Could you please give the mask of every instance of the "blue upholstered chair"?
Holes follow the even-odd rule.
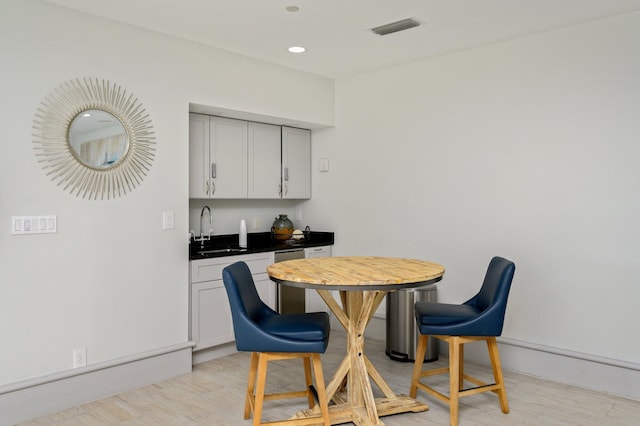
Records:
[[[456,426],[458,422],[458,405],[460,397],[491,391],[498,395],[502,412],[509,413],[508,405],[496,339],[502,332],[508,296],[515,270],[515,263],[500,257],[494,257],[490,262],[480,292],[461,305],[429,302],[415,302],[415,313],[417,324],[420,331],[410,392],[410,396],[415,398],[418,388],[450,405],[450,424]],[[486,341],[494,377],[494,384],[488,384],[464,373],[464,355],[463,344],[476,341]],[[449,366],[444,368],[422,370],[429,335],[447,342],[449,347]],[[448,396],[419,381],[423,377],[449,372],[450,388]],[[465,379],[476,386],[469,389],[463,389]]]
[[[300,397],[307,397],[310,409],[314,408],[316,395],[318,400],[319,415],[283,421],[277,424],[295,425],[316,424],[330,425],[320,354],[325,352],[328,344],[330,329],[328,314],[324,312],[300,314],[278,314],[263,303],[258,294],[248,266],[243,262],[237,262],[223,269],[223,280],[230,303],[237,349],[241,351],[252,352],[245,404],[244,418],[248,419],[253,412],[253,426],[260,426],[264,400]],[[302,357],[306,382],[306,389],[301,391],[265,394],[265,387],[268,361],[289,359]],[[313,366],[317,392],[312,383],[311,362]]]

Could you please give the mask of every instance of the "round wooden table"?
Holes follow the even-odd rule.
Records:
[[[364,329],[387,293],[398,289],[418,287],[441,280],[445,270],[443,266],[435,263],[412,259],[383,257],[349,256],[290,260],[269,265],[267,271],[272,280],[285,285],[316,289],[322,298],[347,332],[347,352],[343,360],[326,388],[328,400],[335,402],[329,407],[332,425],[351,422],[357,425],[383,425],[379,417],[393,414],[425,411],[429,406],[405,395],[395,394],[364,353]],[[384,394],[384,398],[374,398],[370,377]],[[332,295],[331,290],[340,290],[341,307]],[[296,413],[296,417],[306,417],[310,415],[310,409]]]

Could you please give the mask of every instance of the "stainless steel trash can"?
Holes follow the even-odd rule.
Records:
[[[395,291],[387,294],[386,311],[386,353],[391,359],[405,362],[414,361],[419,333],[415,318],[414,309],[415,302],[422,301],[437,302],[437,284],[431,284],[421,287]],[[429,337],[425,361],[434,361],[438,359],[437,339]]]

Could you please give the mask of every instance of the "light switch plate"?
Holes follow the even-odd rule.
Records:
[[[318,161],[318,170],[321,172],[328,172],[329,170],[329,159],[327,158],[320,158]]]
[[[162,213],[163,223],[163,230],[168,230],[175,229],[175,223],[174,212],[172,211],[166,211]]]
[[[13,235],[37,234],[46,233],[57,233],[57,215],[39,215],[37,216],[12,216],[11,221],[11,231]]]

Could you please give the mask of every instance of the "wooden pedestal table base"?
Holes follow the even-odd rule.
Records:
[[[333,402],[329,407],[331,424],[351,423],[364,426],[384,424],[379,417],[395,414],[428,410],[428,406],[406,395],[396,395],[364,353],[364,331],[371,318],[387,293],[398,288],[415,287],[440,280],[445,270],[439,265],[426,262],[404,259],[365,257],[341,257],[304,259],[282,262],[270,266],[267,271],[273,279],[283,284],[316,289],[322,298],[347,332],[347,353],[331,380],[326,387],[327,399]],[[327,288],[339,289],[343,308],[338,304]],[[302,418],[317,414],[316,408],[296,413],[295,418]],[[385,397],[374,398],[370,378],[378,387]],[[404,270],[410,265],[410,272]]]

